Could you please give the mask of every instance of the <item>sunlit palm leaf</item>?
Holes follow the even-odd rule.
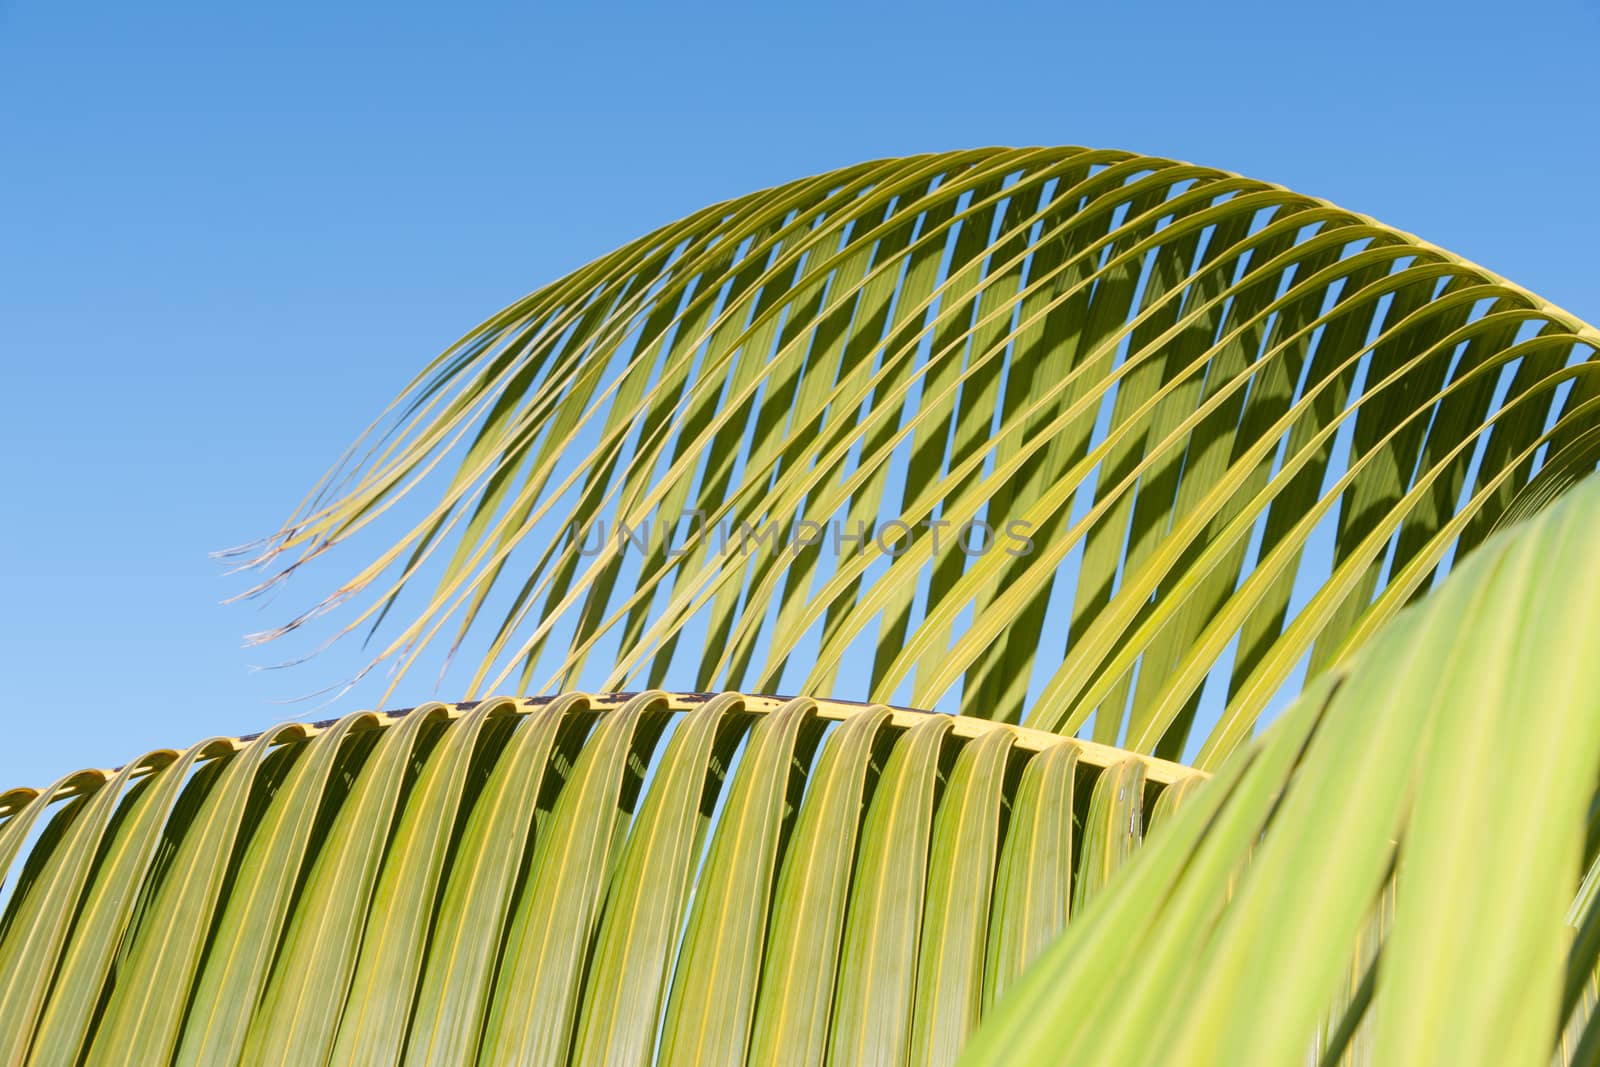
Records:
[[[1590,1063],[1600,1041],[1591,995],[1600,911],[1593,897],[1594,871],[1573,903],[1584,865],[1595,863],[1594,796],[1600,765],[1600,551],[1600,479],[1591,479],[1549,510],[1487,543],[1432,595],[1395,619],[1366,648],[1320,681],[1258,740],[1209,780],[1115,882],[1115,890],[1086,908],[1008,998],[969,1051],[967,1062],[1019,1064],[1293,1063],[1320,1049],[1348,1047],[1378,1064],[1543,1064],[1553,1055]],[[1382,908],[1382,952],[1351,989],[1348,960],[1375,957],[1368,937],[1375,908]],[[1351,1005],[1346,1017],[1322,1027],[1328,1003]]]
[[[648,693],[633,698],[566,696],[550,701],[500,700],[280,728],[254,739],[208,741],[183,753],[157,752],[116,773],[87,771],[44,791],[17,790],[0,797],[0,884],[12,886],[0,923],[0,1063],[135,1063],[526,1062],[729,1062],[896,1063],[950,1062],[987,1005],[1062,930],[1073,907],[1131,853],[1144,833],[1146,804],[1195,772],[1105,747],[987,721],[824,701]],[[1121,812],[1074,829],[1073,811]]]
[[[506,308],[429,366],[395,404],[383,438],[354,471],[335,472],[257,561],[282,576],[429,486],[409,532],[341,586],[334,599],[365,598],[342,631],[379,623],[402,590],[426,582],[434,591],[403,609],[378,654],[408,668],[438,636],[467,648],[476,667],[470,688],[667,685],[856,696],[1018,721],[1174,757],[1184,751],[1207,680],[1229,711],[1197,738],[1208,768],[1240,744],[1276,692],[1344,656],[1501,521],[1534,509],[1600,458],[1596,331],[1527,292],[1427,243],[1311,197],[1212,169],[1113,151],[1056,148],[969,151],[868,163],[723,203],[651,234]],[[780,551],[720,551],[712,527],[814,537],[820,523],[827,543]],[[956,529],[983,519],[1001,542],[983,555],[951,548]],[[701,537],[681,528],[667,553],[662,529],[686,509],[702,512]],[[840,545],[862,522],[889,532],[881,543]],[[641,552],[615,536],[618,523],[653,531]],[[894,559],[895,520],[917,528]],[[926,521],[950,523],[938,552]]]
[[[405,535],[329,598],[366,603],[336,633],[395,622],[377,657],[408,669],[439,636],[477,665],[471,689],[662,686],[802,691],[801,698],[616,693],[426,706],[151,753],[125,767],[0,795],[0,1062],[913,1063],[1003,1063],[1600,1062],[1594,974],[1600,951],[1600,721],[1598,480],[1572,488],[1600,459],[1600,333],[1448,252],[1317,200],[1222,172],[1112,151],[977,150],[865,164],[715,206],[639,240],[509,307],[431,365],[396,402],[372,451],[332,476],[255,561],[283,577],[392,511]],[[839,533],[942,522],[943,551],[929,529],[841,553]],[[1269,702],[1304,676],[1311,687],[1264,737],[1248,740]],[[987,553],[951,545],[971,519],[999,532]],[[687,508],[702,518],[684,553],[662,528]],[[1215,778],[1166,761],[1193,746]],[[954,717],[887,707],[904,702],[962,710]],[[1469,553],[1437,593],[1401,611]],[[615,529],[651,527],[642,549]]]

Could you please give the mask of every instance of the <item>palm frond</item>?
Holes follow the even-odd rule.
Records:
[[[1595,796],[1600,773],[1600,552],[1600,479],[1591,478],[1546,512],[1488,541],[1435,592],[1391,621],[1370,644],[1324,677],[1256,741],[1236,755],[1123,871],[1115,890],[1084,909],[999,1008],[967,1052],[966,1063],[1109,1064],[1339,1062],[1343,1050],[1365,1063],[1484,1065],[1592,1062],[1600,1037],[1593,992],[1597,947]]]
[[[172,750],[0,796],[0,1062],[851,1063],[1519,1063],[1600,1061],[1595,972],[1600,953],[1600,664],[1588,646],[1600,619],[1600,413],[1600,333],[1512,284],[1403,232],[1265,182],[1130,153],[1066,148],[970,151],[863,164],[710,207],[608,255],[502,311],[429,366],[256,559],[272,585],[379,521],[399,520],[405,534],[287,631],[348,600],[359,605],[333,634],[393,627],[375,654],[403,673],[438,641],[476,663],[471,689],[605,690],[370,713]],[[1302,676],[1310,687],[1260,738],[1254,724]],[[1198,749],[1197,770],[1163,759]]]
[[[639,239],[501,311],[428,366],[395,402],[363,460],[336,470],[254,561],[269,570],[267,585],[424,497],[401,537],[346,580],[314,614],[352,600],[333,635],[377,627],[414,586],[432,590],[395,611],[375,654],[403,673],[437,642],[473,660],[469,691],[665,686],[827,694],[960,710],[1178,758],[1208,685],[1228,711],[1193,739],[1207,768],[1243,742],[1274,695],[1343,658],[1497,526],[1536,509],[1600,459],[1595,329],[1511,283],[1421,240],[1315,198],[1218,170],[1117,151],[1034,148],[975,150],[867,163],[721,203]]]
[[[45,790],[15,790],[0,796],[0,884],[12,887],[0,921],[0,1063],[643,1062],[724,1062],[949,1063],[983,1013],[1134,851],[1171,785],[1197,776],[1176,764],[990,721],[828,701],[650,693],[423,706],[402,714],[366,714],[151,754],[115,772],[81,772]]]

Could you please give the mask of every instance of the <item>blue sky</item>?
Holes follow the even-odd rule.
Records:
[[[985,144],[1069,143],[1126,148],[1221,166],[1328,198],[1466,255],[1593,321],[1600,320],[1599,92],[1592,67],[1600,20],[1597,3],[1425,4],[1091,6],[1051,5],[516,6],[262,5],[248,12],[197,4],[69,5],[0,0],[0,353],[7,382],[0,432],[6,522],[0,524],[0,662],[5,682],[0,785],[41,784],[76,766],[118,764],[148,748],[249,731],[312,709],[271,703],[329,682],[356,661],[353,648],[283,674],[248,671],[271,654],[240,648],[240,634],[284,619],[282,611],[219,603],[240,588],[206,554],[269,532],[421,363],[488,313],[629,238],[714,200],[866,158]],[[430,678],[402,687],[402,703],[428,696]]]

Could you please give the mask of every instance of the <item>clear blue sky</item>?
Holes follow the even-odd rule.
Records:
[[[454,6],[413,10],[386,4],[122,5],[0,0],[0,356],[4,361],[3,470],[0,785],[41,784],[76,766],[118,764],[148,748],[255,729],[315,709],[268,702],[314,689],[350,669],[354,648],[286,673],[250,673],[240,634],[283,619],[283,611],[218,603],[239,588],[206,554],[268,532],[423,361],[489,312],[621,242],[711,201],[865,158],[985,144],[1071,143],[1132,149],[1229,168],[1329,198],[1467,255],[1593,321],[1600,320],[1600,94],[1595,75],[1600,9],[1594,2],[1498,4],[1133,5],[903,5]],[[401,690],[405,703],[427,697],[432,682],[419,676]],[[316,715],[356,708],[359,692]]]

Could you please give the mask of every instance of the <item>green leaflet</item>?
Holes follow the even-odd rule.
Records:
[[[1011,737],[997,730],[964,747],[955,764],[935,819],[916,975],[916,993],[911,1040],[911,1063],[952,1064],[981,1012],[985,949],[993,878],[1000,837],[1001,801]]]
[[[1070,913],[1072,883],[1078,876],[1074,863],[1074,795],[1078,755],[1077,746],[1063,745],[1051,748],[1030,761],[1023,772],[1014,801],[995,886],[983,989],[984,1009],[988,1010],[1025,969],[1064,929]],[[1164,799],[1187,786],[1188,778],[1162,793]]]

